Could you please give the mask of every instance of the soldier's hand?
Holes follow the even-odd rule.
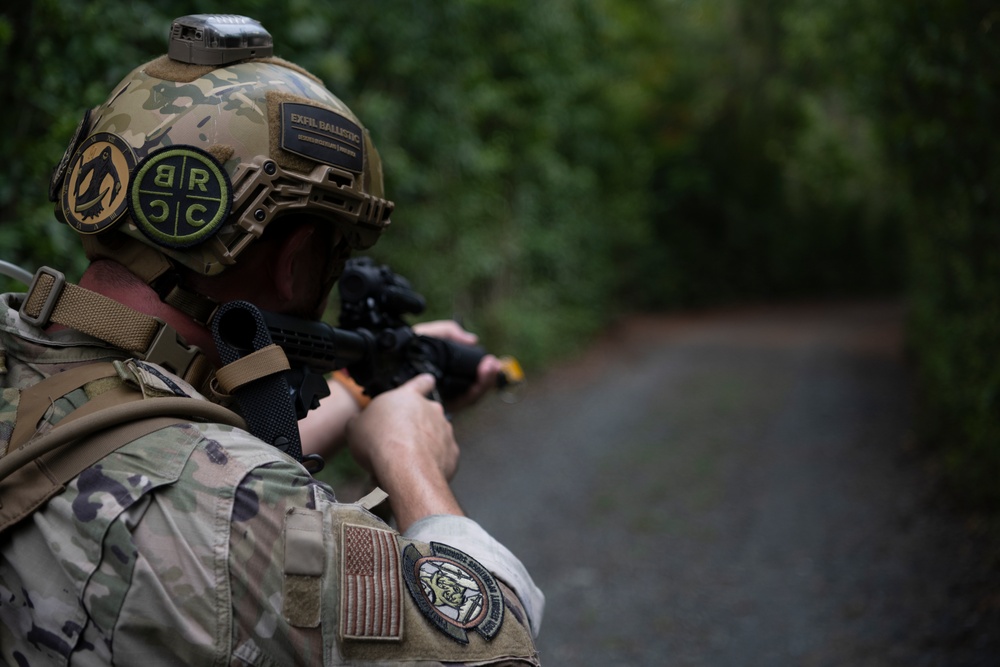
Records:
[[[414,521],[433,514],[463,514],[447,483],[457,470],[459,451],[450,422],[446,419],[443,407],[426,397],[434,388],[434,377],[423,373],[397,388],[379,395],[359,414],[349,421],[347,432],[348,445],[355,459],[373,474],[377,483],[389,494],[390,502],[400,530],[404,530]]]
[[[497,377],[503,367],[498,358],[491,354],[487,354],[479,361],[476,380],[463,395],[447,401],[445,408],[450,412],[455,412],[476,402],[486,393],[497,386]],[[438,320],[413,325],[414,332],[420,335],[443,339],[466,345],[476,345],[478,341],[478,336],[466,330],[454,320]]]

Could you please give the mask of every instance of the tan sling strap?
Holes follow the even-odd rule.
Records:
[[[230,394],[237,389],[257,379],[290,369],[290,364],[282,348],[275,344],[271,344],[236,360],[219,369],[216,373],[216,379],[219,389],[226,394]]]
[[[173,328],[160,319],[143,314],[100,294],[67,282],[62,273],[48,267],[41,267],[36,273],[19,312],[23,320],[43,329],[53,322],[72,328],[106,342],[118,348],[134,353],[137,357],[163,366],[200,390],[205,388],[211,367],[199,348],[187,345]]]
[[[64,489],[66,483],[112,452],[138,438],[171,425],[189,423],[197,420],[228,425],[245,429],[246,425],[242,418],[221,406],[202,400],[183,397],[164,397],[139,400],[98,410],[71,420],[67,417],[45,434],[32,439],[0,460],[0,533],[29,515],[53,496]]]

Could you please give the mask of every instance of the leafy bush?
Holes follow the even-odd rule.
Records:
[[[1000,44],[1000,13],[992,2],[936,0],[915,5],[904,3],[875,4],[858,1],[845,4],[841,20],[863,28],[853,33],[849,64],[856,72],[852,87],[875,121],[891,169],[899,176],[905,199],[905,230],[907,254],[907,290],[910,306],[910,340],[916,362],[920,392],[920,427],[923,440],[943,453],[946,469],[961,497],[981,507],[1000,508],[1000,379],[1000,367],[994,358],[1000,343],[1000,200],[998,196],[1000,140],[995,130],[995,119],[1000,111]]]
[[[275,37],[278,54],[315,71],[365,121],[382,153],[389,196],[398,203],[393,226],[374,252],[428,296],[433,317],[458,315],[494,349],[513,352],[534,367],[571,352],[618,313],[634,309],[780,297],[908,292],[926,433],[948,453],[951,469],[980,498],[997,499],[1000,370],[991,357],[1000,329],[997,204],[998,27],[998,11],[984,0],[913,3],[716,0],[699,1],[553,0],[541,4],[512,1],[333,3],[247,1],[223,9],[259,18]],[[6,159],[0,186],[0,247],[4,258],[33,269],[43,263],[63,267],[73,279],[84,269],[73,234],[54,220],[47,198],[49,177],[84,109],[95,106],[132,67],[163,52],[171,18],[220,8],[188,1],[135,2],[39,0],[6,5],[0,17],[0,54],[8,65],[0,105],[0,152]]]

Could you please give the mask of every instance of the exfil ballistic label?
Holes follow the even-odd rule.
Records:
[[[150,154],[137,166],[130,190],[129,207],[133,221],[150,239],[161,245],[176,248],[191,246],[205,241],[218,231],[229,215],[232,203],[232,188],[228,175],[219,163],[208,153],[192,146],[174,146]]]
[[[364,144],[361,128],[355,123],[341,115],[327,109],[299,103],[283,102],[281,106],[282,134],[282,149],[322,163],[342,168],[357,173],[362,173],[364,162]]]

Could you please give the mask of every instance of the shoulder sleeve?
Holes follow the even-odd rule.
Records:
[[[315,496],[323,492],[306,472],[292,462],[268,462],[251,470],[236,488],[230,523],[228,567],[232,602],[232,656],[252,665],[272,665],[325,664],[322,626],[318,613],[313,613],[307,622],[302,622],[303,614],[296,606],[301,597],[287,591],[290,576],[301,558],[285,558],[304,542],[300,537],[302,525],[298,518],[315,515]],[[331,545],[322,533],[308,529],[315,537],[309,554],[319,563],[308,571],[319,582],[325,574],[326,551]],[[315,524],[307,524],[303,527],[313,529]]]
[[[478,554],[488,554],[469,535],[492,545],[492,538],[467,526],[457,532],[467,537],[451,546],[446,530],[430,531],[433,541],[426,542],[399,534],[359,505],[337,503],[328,489],[291,462],[271,462],[251,470],[237,488],[231,523],[229,569],[232,592],[234,657],[250,664],[353,664],[357,661],[477,664],[504,661],[510,664],[537,665],[537,657],[526,612],[519,598],[499,572],[495,576]],[[513,556],[492,559],[515,571]]]
[[[444,542],[462,550],[476,558],[499,579],[512,589],[522,603],[528,617],[533,636],[538,637],[545,604],[544,594],[534,583],[527,570],[518,558],[473,520],[466,517],[438,515],[422,519],[414,524],[406,531],[405,536],[414,540]]]
[[[538,658],[525,608],[516,593],[475,556],[461,548],[478,550],[473,540],[463,540],[460,547],[450,543],[446,531],[428,534],[433,540],[424,541],[398,534],[359,505],[331,503],[322,498],[318,503],[336,543],[332,565],[340,583],[339,590],[329,598],[337,604],[335,635],[342,657],[350,661],[387,663],[431,661],[452,664],[509,664],[538,665]]]

